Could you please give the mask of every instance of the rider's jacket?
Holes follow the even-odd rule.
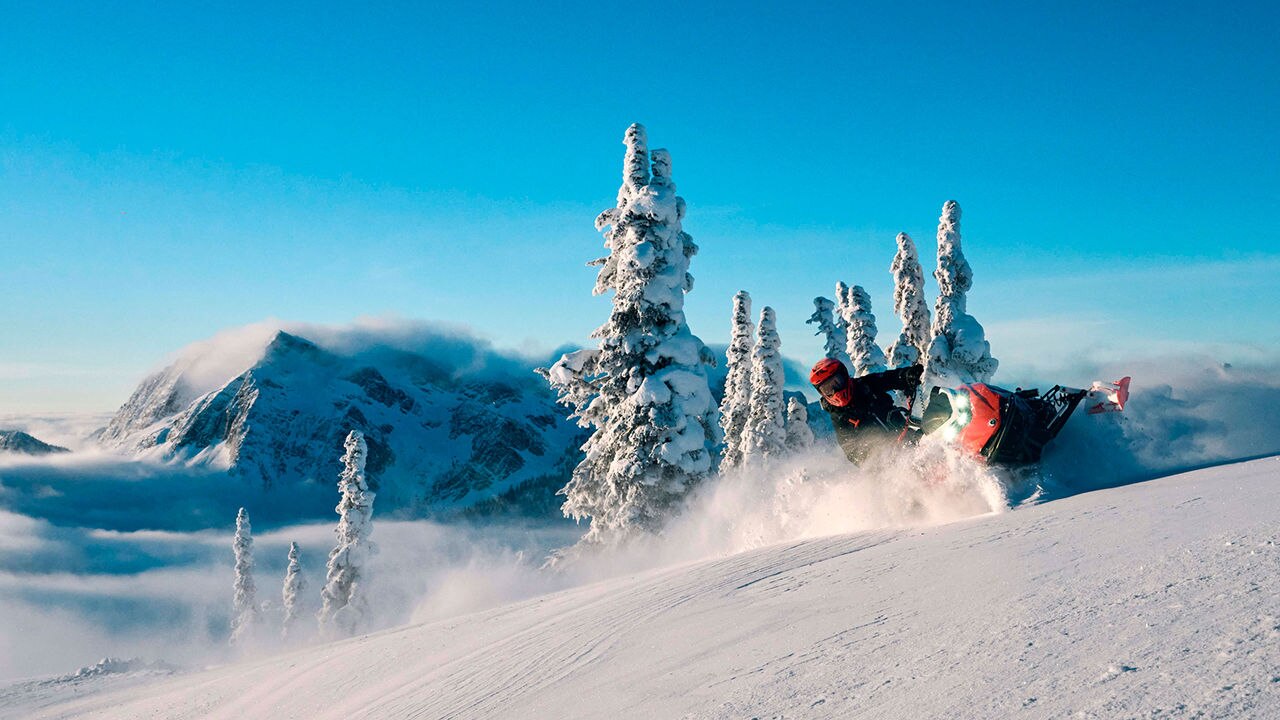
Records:
[[[911,366],[849,379],[852,401],[845,407],[831,405],[825,397],[820,400],[821,407],[830,415],[838,443],[851,461],[858,464],[864,461],[875,448],[898,440],[907,424],[906,410],[895,405],[891,391],[913,392],[920,375],[920,366]],[[908,433],[914,438],[915,433]]]

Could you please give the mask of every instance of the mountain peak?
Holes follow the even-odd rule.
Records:
[[[70,452],[67,448],[53,445],[44,442],[23,431],[17,430],[0,430],[0,452],[12,452],[31,455],[41,455]]]
[[[427,344],[427,355],[389,345],[341,343],[335,350],[284,330],[273,329],[246,342],[225,342],[220,355],[194,358],[142,383],[103,434],[104,444],[183,462],[208,465],[287,493],[304,493],[333,484],[343,439],[353,429],[363,432],[369,447],[369,482],[377,485],[381,507],[421,514],[454,513],[480,506],[542,513],[548,506],[584,439],[575,423],[566,420],[546,387],[520,382],[527,372],[476,373],[460,378],[451,370],[469,355],[502,363],[481,346],[469,347],[463,342]],[[196,381],[182,380],[194,366],[201,375]],[[218,377],[218,385],[195,396],[190,389],[207,388]],[[320,332],[321,342],[332,337]]]
[[[292,334],[283,330],[279,330],[264,350],[264,359],[279,355],[299,353],[309,355],[315,355],[325,353],[322,349],[310,341],[297,335]]]

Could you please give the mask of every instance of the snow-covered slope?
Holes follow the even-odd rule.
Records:
[[[6,452],[30,455],[43,455],[70,452],[67,448],[49,444],[42,441],[25,432],[17,430],[0,430],[0,453]]]
[[[11,717],[169,718],[894,717],[1280,717],[1280,459],[1274,458],[1180,475],[940,526],[826,537],[606,581],[474,614],[156,682],[39,707],[11,697],[1,714]]]
[[[369,445],[369,477],[378,491],[379,510],[402,509],[431,514],[467,508],[505,496],[514,503],[523,487],[544,512],[554,505],[554,493],[564,482],[574,462],[580,434],[530,367],[513,367],[501,372],[463,372],[433,357],[393,347],[366,343],[358,352],[338,353],[281,329],[240,367],[210,384],[207,377],[196,377],[199,363],[210,364],[208,357],[190,354],[143,381],[98,437],[109,448],[228,469],[234,474],[267,487],[286,487],[298,483],[321,483],[330,487],[336,480],[343,439],[353,429],[363,432]]]

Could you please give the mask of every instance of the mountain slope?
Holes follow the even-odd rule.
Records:
[[[98,437],[105,446],[186,463],[227,468],[232,474],[266,487],[286,487],[300,483],[334,484],[344,436],[352,429],[362,430],[369,445],[369,477],[378,493],[378,510],[404,509],[417,514],[449,513],[506,497],[513,505],[523,502],[544,513],[575,462],[580,433],[529,368],[516,367],[497,373],[466,373],[432,357],[392,347],[376,347],[342,355],[289,332],[278,331],[249,366],[203,393],[191,376],[192,360],[183,359],[144,381]]]
[[[25,432],[17,430],[0,430],[0,453],[7,452],[31,455],[44,455],[70,452],[67,448],[49,444],[42,441]]]
[[[819,538],[610,580],[478,613],[66,702],[48,709],[10,706],[14,717],[168,718],[811,717],[1000,717],[1023,713],[1033,717],[1276,717],[1280,712],[1280,525],[1280,459],[1272,458],[1103,491],[943,526]]]

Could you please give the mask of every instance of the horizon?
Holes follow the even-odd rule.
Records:
[[[1280,108],[1280,51],[1267,35],[1280,12],[1272,6],[1212,10],[1186,3],[1154,16],[1137,8],[835,9],[791,11],[761,6],[728,17],[707,4],[642,29],[646,54],[619,51],[611,9],[585,4],[552,13],[507,6],[500,23],[475,9],[374,9],[361,16],[237,8],[218,13],[179,8],[19,8],[0,31],[0,104],[0,238],[9,257],[0,269],[0,298],[9,310],[0,327],[0,413],[106,412],[122,404],[142,376],[192,343],[264,320],[341,326],[366,317],[464,325],[502,350],[535,353],[580,343],[608,317],[609,300],[590,296],[602,240],[591,220],[613,202],[621,171],[623,130],[633,121],[647,125],[651,147],[671,150],[676,184],[689,207],[684,226],[700,247],[686,309],[692,331],[710,345],[728,341],[731,294],[742,288],[777,311],[785,356],[808,365],[822,350],[805,319],[839,279],[869,289],[883,346],[897,336],[889,271],[897,231],[910,233],[930,274],[938,212],[949,198],[961,203],[964,251],[976,274],[968,309],[985,326],[1002,377],[1037,376],[1081,365],[1118,366],[1132,359],[1190,355],[1235,364],[1276,364],[1280,328],[1258,309],[1280,303],[1280,233],[1270,221],[1280,207],[1280,144],[1268,121]]]

